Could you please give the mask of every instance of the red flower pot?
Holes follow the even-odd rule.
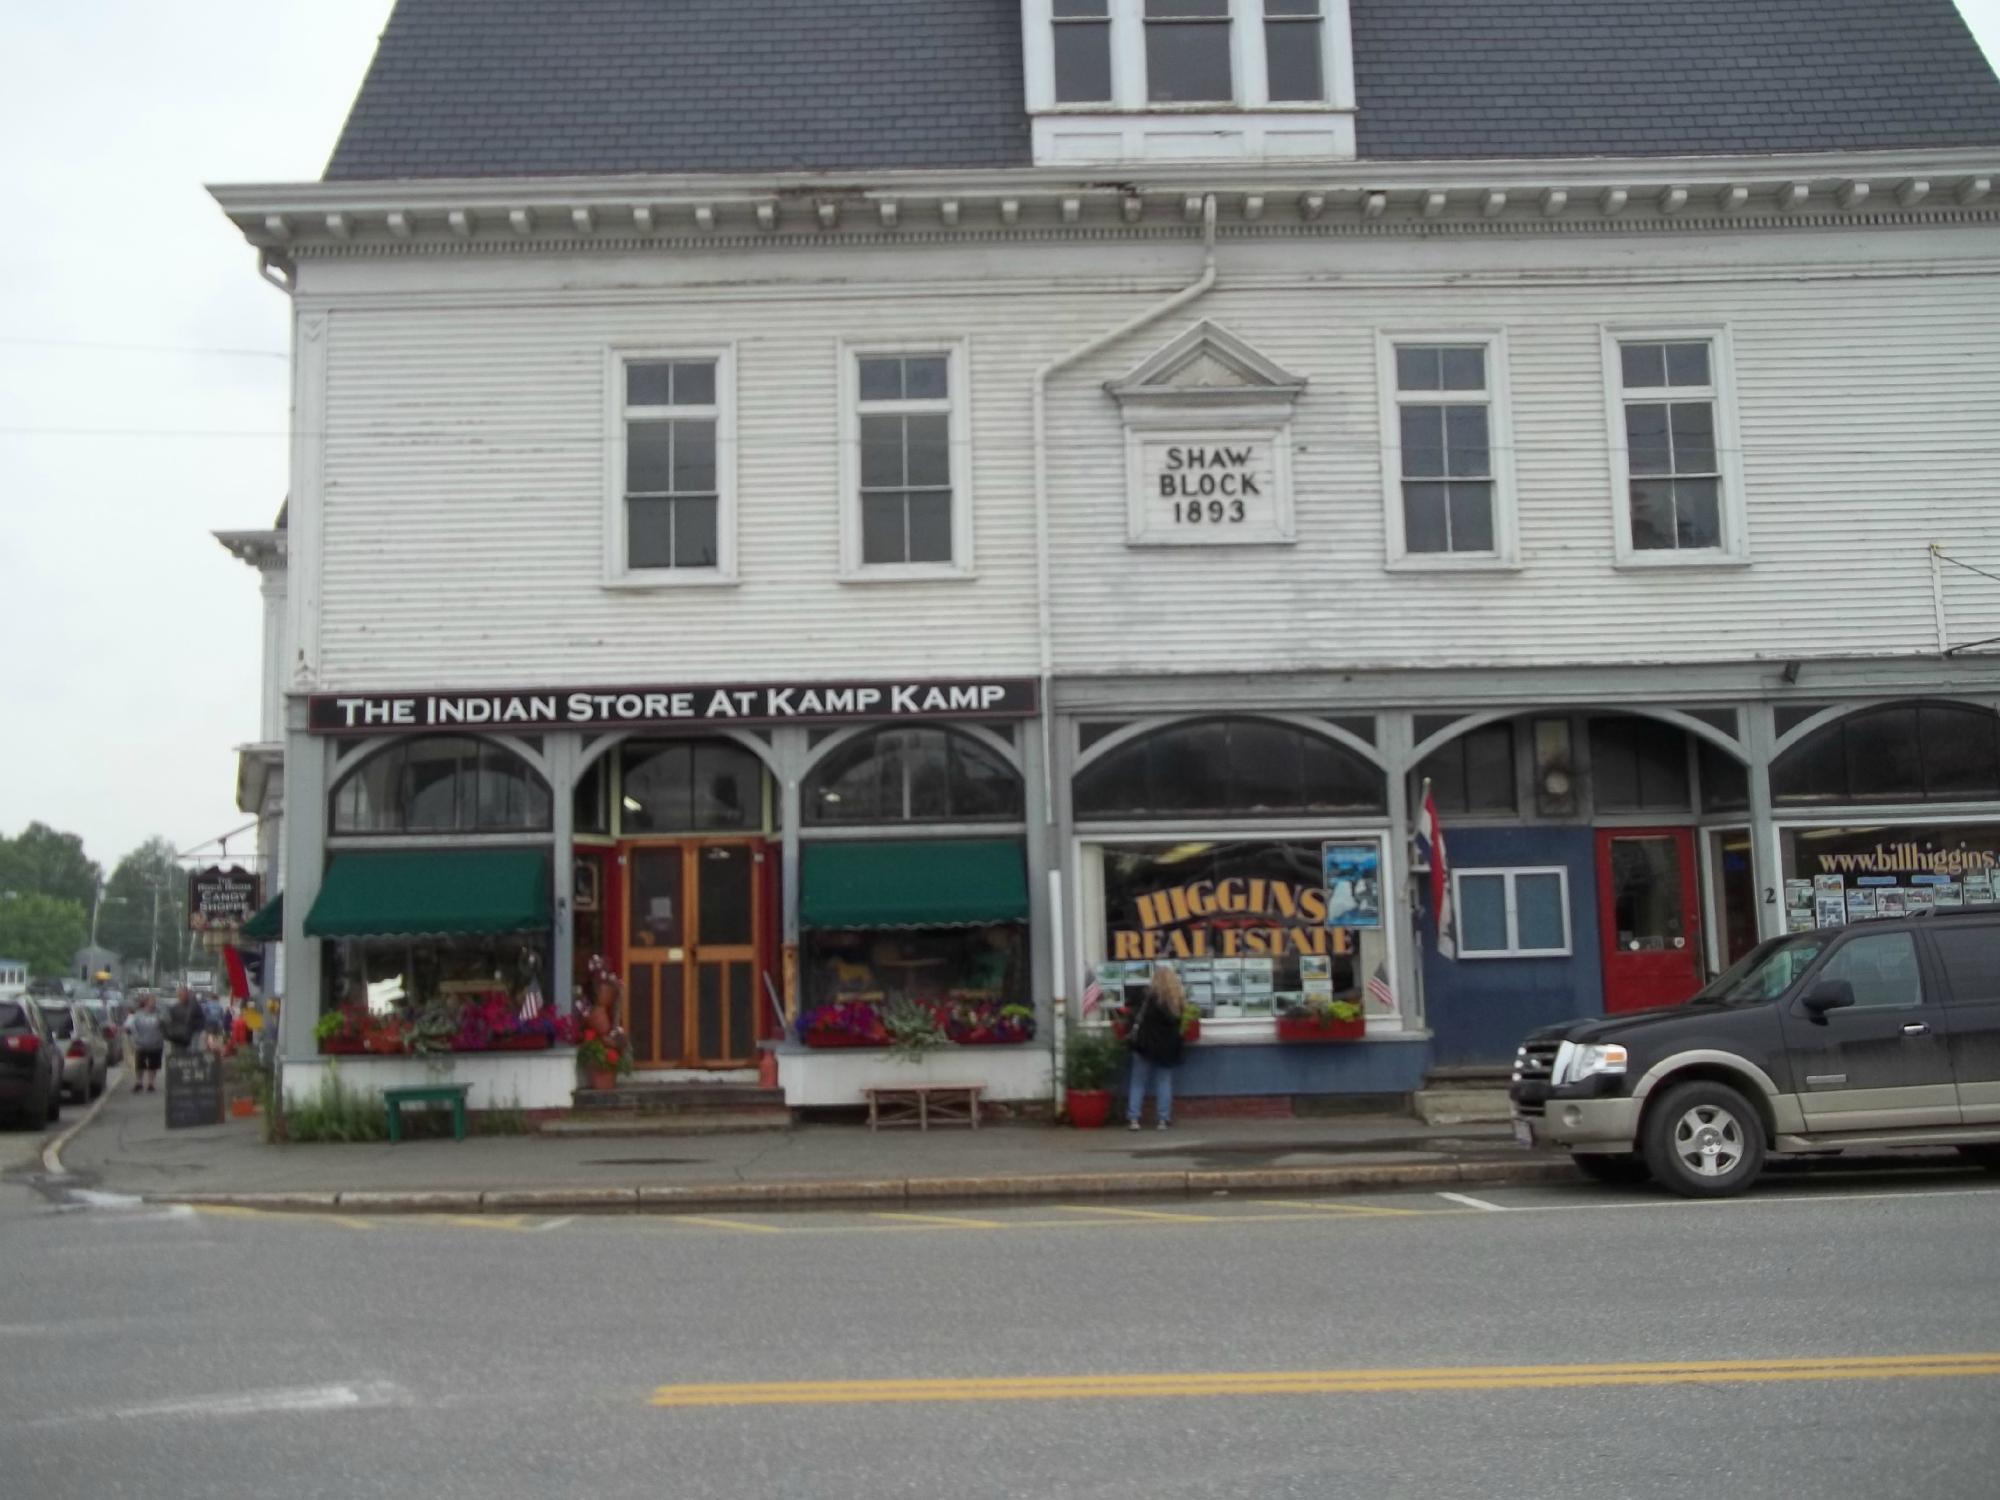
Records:
[[[1305,1043],[1338,1042],[1359,1040],[1365,1035],[1366,1025],[1364,1016],[1350,1020],[1328,1019],[1308,1016],[1304,1017],[1278,1017],[1277,1022],[1277,1036],[1279,1041]]]
[[[1201,1022],[1199,1016],[1195,1016],[1184,1022],[1183,1039],[1184,1043],[1191,1043],[1199,1040],[1201,1033]]]
[[[618,1088],[619,1076],[615,1069],[591,1069],[586,1073],[587,1084],[590,1089],[598,1091],[608,1091]]]
[[[1104,1127],[1110,1118],[1113,1096],[1110,1090],[1071,1090],[1067,1096],[1067,1105],[1070,1122],[1075,1128],[1092,1129]]]

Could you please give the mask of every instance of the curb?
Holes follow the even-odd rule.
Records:
[[[1320,1192],[1454,1185],[1491,1185],[1581,1180],[1569,1160],[1526,1159],[1514,1161],[1365,1165],[1319,1168],[1165,1171],[704,1184],[469,1191],[190,1192],[145,1194],[147,1203],[238,1207],[275,1211],[356,1211],[366,1213],[590,1212],[661,1213],[735,1207],[870,1205],[983,1200],[1021,1201],[1112,1196],[1180,1197],[1241,1191]]]
[[[45,1173],[50,1177],[61,1178],[70,1175],[61,1162],[60,1154],[70,1141],[92,1122],[109,1102],[124,1076],[123,1064],[108,1070],[104,1091],[89,1106],[82,1118],[66,1128],[44,1147],[41,1158]]]

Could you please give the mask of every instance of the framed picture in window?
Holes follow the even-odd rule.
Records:
[[[595,860],[578,859],[574,865],[572,906],[575,912],[595,912],[600,908],[601,874],[599,864]]]

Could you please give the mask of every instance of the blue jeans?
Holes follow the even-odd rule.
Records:
[[[1155,1094],[1157,1118],[1162,1121],[1171,1121],[1173,1102],[1173,1068],[1158,1065],[1134,1053],[1130,1058],[1130,1072],[1128,1102],[1128,1120],[1137,1121],[1141,1117],[1147,1086],[1151,1083]]]

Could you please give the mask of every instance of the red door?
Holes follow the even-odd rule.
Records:
[[[1597,833],[1597,865],[1607,1013],[1628,1012],[1684,1002],[1701,986],[1693,829],[1600,829]]]

